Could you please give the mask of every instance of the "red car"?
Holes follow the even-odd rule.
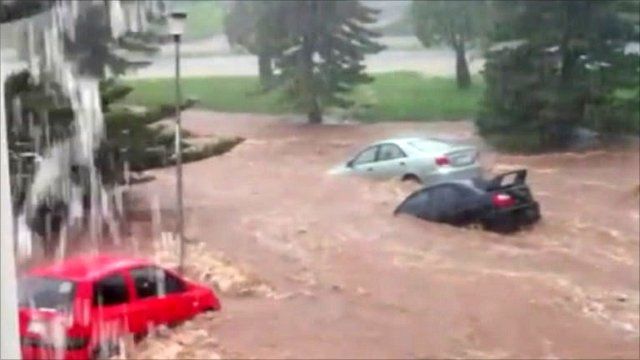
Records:
[[[139,336],[146,334],[151,327],[159,325],[172,325],[188,319],[201,312],[220,310],[219,300],[211,289],[183,278],[174,272],[157,266],[143,259],[109,255],[92,255],[69,259],[59,264],[40,267],[32,270],[24,277],[19,280],[19,312],[22,355],[24,359],[85,359],[112,354],[120,339],[127,334]]]

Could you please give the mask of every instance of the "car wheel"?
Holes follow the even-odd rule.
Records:
[[[513,221],[502,221],[498,222],[494,221],[484,223],[486,229],[495,232],[499,233],[504,234],[512,233],[518,230],[518,225]]]
[[[402,181],[417,183],[419,184],[422,183],[422,182],[419,177],[414,174],[406,174],[402,176]]]
[[[467,225],[467,227],[468,229],[477,231],[482,230],[485,228],[483,224],[478,222],[472,222]]]

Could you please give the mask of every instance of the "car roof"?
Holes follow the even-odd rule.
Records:
[[[486,187],[486,180],[479,178],[473,178],[469,179],[451,180],[441,182],[431,185],[426,186],[419,190],[428,190],[433,188],[437,188],[448,185],[461,186],[472,190],[478,193],[486,192],[485,185]]]
[[[425,140],[417,137],[397,137],[395,138],[390,138],[379,140],[373,143],[372,145],[377,145],[385,143],[407,143],[411,141],[414,141]]]
[[[133,267],[153,265],[149,260],[122,255],[110,254],[98,254],[96,255],[81,255],[66,259],[56,263],[40,266],[30,270],[26,275],[33,276],[37,276],[50,277],[75,281],[94,281],[111,272],[125,269]]]
[[[375,143],[371,144],[372,146],[377,145],[388,143],[394,143],[400,145],[405,145],[409,144],[413,142],[423,142],[436,144],[441,145],[449,146],[451,145],[441,140],[431,138],[421,137],[400,137],[396,138],[390,138],[382,140],[376,141]]]

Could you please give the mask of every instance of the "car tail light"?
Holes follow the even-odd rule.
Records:
[[[435,158],[435,163],[439,166],[441,166],[450,165],[450,161],[448,157],[444,156],[439,156]]]
[[[515,205],[515,199],[509,195],[504,193],[501,193],[493,195],[492,199],[492,203],[497,207],[501,208],[508,207]]]
[[[39,335],[43,335],[47,333],[47,327],[45,322],[37,320],[30,320],[27,327],[27,332],[34,333]]]

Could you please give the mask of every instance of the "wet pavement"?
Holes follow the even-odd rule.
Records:
[[[399,71],[412,71],[427,76],[442,76],[451,77],[455,76],[455,53],[450,48],[444,47],[424,48],[414,36],[407,36],[393,37],[385,36],[380,39],[380,43],[388,47],[385,51],[375,54],[370,54],[365,57],[364,62],[369,72],[376,73]],[[219,35],[209,39],[187,42],[181,46],[182,62],[182,76],[258,76],[257,58],[252,54],[233,52],[229,47],[226,36]],[[128,78],[160,78],[173,77],[175,69],[174,58],[175,49],[172,43],[163,46],[160,52],[150,59],[150,65],[127,74]],[[478,74],[483,67],[484,61],[478,53],[472,49],[468,52],[469,69],[472,74]]]
[[[541,202],[543,221],[533,228],[513,235],[499,235],[475,229],[456,228],[391,214],[397,204],[416,187],[396,181],[380,182],[327,175],[328,170],[371,140],[398,135],[424,135],[480,144],[469,122],[423,123],[389,123],[369,125],[307,125],[267,116],[187,111],[182,118],[187,129],[201,135],[240,135],[247,140],[225,155],[185,165],[186,236],[204,245],[188,247],[187,262],[196,268],[211,254],[223,254],[227,262],[241,267],[271,291],[242,293],[221,291],[223,310],[214,317],[199,317],[189,324],[189,329],[206,330],[224,349],[221,356],[261,358],[467,358],[490,357],[523,358],[639,358],[639,351],[639,148],[532,156],[502,155],[485,149],[482,160],[492,172],[527,167],[533,194]],[[137,197],[158,200],[162,211],[171,211],[174,203],[174,168],[151,171],[156,180],[134,187]],[[200,342],[189,342],[190,351],[177,356],[193,357]]]

